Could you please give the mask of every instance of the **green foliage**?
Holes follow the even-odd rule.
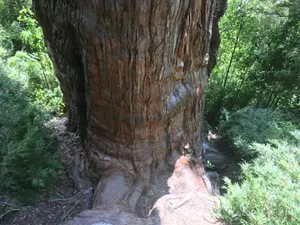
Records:
[[[267,225],[295,225],[300,224],[300,195],[299,191],[300,183],[300,132],[297,121],[289,122],[292,118],[290,114],[286,114],[268,109],[252,108],[248,107],[228,116],[227,120],[221,123],[221,132],[228,137],[239,154],[248,161],[241,165],[242,173],[242,179],[241,183],[234,183],[226,177],[225,182],[228,193],[224,196],[220,197],[221,202],[221,206],[216,212],[218,217],[223,221],[230,224],[253,225],[251,224]]]
[[[293,136],[289,133],[294,130],[295,126],[290,122],[286,120],[284,115],[276,111],[273,111],[269,109],[253,108],[247,107],[236,112],[229,116],[227,120],[221,123],[221,131],[223,135],[228,137],[231,141],[234,147],[241,156],[243,158],[247,158],[255,156],[256,152],[251,146],[253,142],[265,144],[271,139],[284,139],[289,138],[291,142],[293,140]]]
[[[43,33],[30,9],[31,1],[26,0],[16,1],[0,0],[0,103],[1,107],[0,116],[0,177],[1,181],[0,188],[1,193],[12,195],[23,201],[31,201],[37,198],[43,190],[51,191],[55,182],[57,173],[60,171],[61,167],[58,155],[56,154],[57,144],[57,140],[51,136],[50,130],[46,129],[43,124],[54,115],[62,115],[64,106],[62,100],[62,95],[56,78],[54,74],[52,63],[47,53],[43,37]]]
[[[5,58],[9,56],[13,48],[13,44],[9,34],[7,30],[5,30],[0,24],[0,58]]]
[[[47,89],[38,89],[34,94],[33,98],[35,99],[34,104],[36,106],[41,109],[45,110],[53,115],[61,116],[63,112],[64,106],[64,104],[62,100],[62,95],[61,91],[59,87],[56,87],[51,90]]]
[[[46,113],[50,113],[59,116],[63,114],[64,106],[62,99],[62,96],[57,79],[55,76],[52,63],[47,53],[43,37],[42,29],[38,25],[37,21],[35,20],[34,15],[29,8],[23,8],[20,12],[18,18],[18,22],[14,22],[20,27],[22,27],[22,30],[18,35],[23,44],[22,51],[17,51],[14,56],[10,56],[13,51],[13,41],[10,42],[12,31],[7,32],[4,28],[0,29],[0,33],[5,35],[0,37],[0,56],[5,59],[10,70],[9,77],[21,83],[23,87],[27,89],[30,101],[37,107]]]
[[[206,163],[205,162],[205,167],[209,169],[213,169],[214,167],[214,166],[208,159]]]
[[[37,53],[44,52],[46,53],[46,48],[44,44],[43,33],[41,27],[38,26],[38,22],[36,20],[32,11],[28,8],[23,8],[19,13],[19,17],[16,19],[23,25],[21,26],[26,28],[21,32],[21,38],[23,42],[25,49],[29,52],[33,52]]]
[[[8,0],[0,0],[0,23],[4,26],[10,26],[17,18],[19,14],[19,11],[24,7],[28,7],[28,9],[31,5],[31,0],[20,0],[16,1]]]
[[[46,188],[51,189],[55,181],[56,175],[60,168],[59,158],[55,151],[57,147],[55,138],[50,136],[50,131],[43,126],[44,119],[41,113],[28,102],[26,90],[18,83],[7,77],[5,71],[10,71],[1,64],[0,73],[0,104],[2,109],[0,112],[0,176],[1,181],[0,186],[1,193],[8,193],[18,197],[24,201],[28,201],[39,196],[40,191]]]
[[[300,85],[299,67],[300,63],[300,34],[299,29],[300,23],[299,14],[295,9],[300,7],[300,0],[286,0],[283,5],[283,1],[271,0],[262,1],[256,0],[250,1],[228,0],[228,9],[225,15],[220,21],[221,43],[216,67],[210,77],[210,86],[207,91],[206,98],[206,117],[211,125],[217,125],[221,114],[221,109],[225,108],[230,111],[235,111],[250,105],[258,107],[278,109],[291,109],[300,108],[300,93],[299,89]]]
[[[36,58],[33,54],[29,54],[26,52],[17,52],[14,57],[10,57],[7,61],[7,66],[10,70],[9,77],[12,79],[21,83],[24,89],[28,89],[27,90],[29,94],[29,98],[34,105],[46,113],[50,113],[56,115],[62,115],[64,107],[62,96],[57,80],[52,73],[53,73],[53,70],[44,70],[40,58]],[[51,64],[51,61],[47,62]]]
[[[18,23],[17,19],[19,15],[19,11],[23,8],[30,8],[31,6],[31,0],[20,0],[16,1],[6,0],[0,0],[0,49],[2,48],[1,47],[7,50],[7,55],[11,56],[12,55],[17,51],[22,49],[22,42],[20,37],[21,31],[22,33],[23,28],[19,22]],[[2,57],[1,53],[0,52],[0,57]],[[4,33],[1,31],[5,31]]]
[[[44,109],[57,115],[62,115],[63,111],[64,105],[62,101],[62,96],[57,79],[55,76],[52,63],[48,55],[47,50],[44,43],[43,33],[41,27],[39,27],[37,22],[32,11],[28,8],[23,8],[20,12],[18,20],[22,25],[25,29],[22,31],[20,36],[23,42],[24,47],[23,48],[27,52],[22,54],[17,52],[17,53],[14,57],[10,59],[9,64],[17,68],[20,61],[26,62],[26,70],[28,81],[28,89],[31,93],[30,96],[38,107]],[[20,57],[23,60],[19,60]]]
[[[218,217],[223,221],[232,224],[250,225],[254,224],[265,225],[263,224],[274,225],[296,225],[300,224],[300,194],[299,190],[300,184],[300,133],[294,132],[295,138],[298,137],[298,145],[293,145],[289,144],[285,141],[271,141],[268,145],[258,144],[254,144],[253,149],[260,155],[251,163],[246,163],[242,165],[242,171],[244,176],[244,180],[242,184],[232,184],[230,180],[226,179],[228,193],[223,197],[221,197],[221,206],[217,213]]]
[[[217,214],[220,219],[228,224],[258,225],[295,225],[300,224],[300,195],[299,191],[300,183],[300,138],[299,127],[300,93],[300,66],[300,31],[299,0],[269,0],[263,1],[255,0],[249,1],[229,0],[227,12],[220,22],[221,44],[216,67],[211,75],[209,87],[206,93],[206,109],[205,116],[211,126],[219,125],[222,135],[227,137],[240,157],[248,161],[242,165],[242,182],[238,184],[226,179],[227,194],[221,198],[221,207],[217,210]]]

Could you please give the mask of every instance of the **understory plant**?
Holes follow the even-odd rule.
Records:
[[[59,116],[63,115],[64,109],[62,94],[56,78],[53,73],[52,67],[45,70],[42,65],[39,59],[33,55],[23,51],[18,51],[14,56],[9,58],[6,62],[9,72],[8,76],[12,79],[19,82],[27,91],[30,102],[46,114],[54,115]]]
[[[252,148],[258,153],[258,157],[251,163],[245,163],[241,166],[244,179],[241,184],[236,183],[234,185],[229,179],[225,179],[227,190],[227,194],[221,198],[221,206],[217,212],[218,217],[223,221],[229,224],[252,225],[296,225],[300,224],[300,194],[299,190],[300,186],[300,134],[294,131],[294,137],[298,139],[298,144],[291,144],[286,141],[273,140],[268,144],[253,144]]]
[[[28,101],[26,90],[20,84],[6,76],[7,69],[1,63],[0,68],[0,103],[1,107],[0,116],[0,178],[0,192],[11,195],[25,202],[35,200],[43,190],[51,190],[55,182],[57,174],[61,169],[58,153],[56,153],[57,145],[57,141],[48,129],[44,125],[44,115]]]
[[[223,135],[227,136],[235,149],[245,161],[241,165],[241,174],[242,180],[238,183],[234,183],[229,179],[225,177],[225,186],[227,193],[221,197],[221,205],[217,212],[218,218],[227,224],[252,225],[296,225],[300,223],[300,131],[297,125],[297,120],[293,120],[289,114],[283,114],[277,111],[273,111],[269,109],[251,108],[244,108],[229,116],[226,121],[222,122],[221,129]]]
[[[233,146],[236,151],[242,158],[246,159],[253,158],[257,153],[256,149],[251,146],[253,142],[265,144],[271,139],[279,139],[277,140],[288,139],[293,142],[294,138],[290,132],[296,129],[296,126],[291,122],[287,116],[282,114],[278,111],[274,111],[270,109],[255,108],[247,107],[232,114],[225,119],[221,124],[220,128],[222,135],[228,138],[231,142]]]

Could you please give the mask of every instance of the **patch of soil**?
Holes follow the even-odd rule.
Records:
[[[243,162],[239,155],[237,155],[236,151],[232,145],[229,139],[225,137],[222,137],[210,131],[208,135],[208,145],[227,157],[228,159],[226,168],[219,170],[216,171],[220,176],[220,186],[224,188],[224,177],[228,177],[234,184],[235,182],[240,183],[242,179],[241,174],[241,168],[240,164]],[[226,190],[223,188],[221,188],[221,194],[225,194]],[[208,171],[215,171],[214,167],[213,170],[209,168]]]
[[[59,147],[58,152],[61,157],[61,161],[65,171],[60,175],[58,177],[56,182],[54,194],[50,200],[42,196],[40,201],[37,204],[33,205],[22,206],[14,200],[7,201],[8,196],[3,196],[0,200],[6,199],[6,201],[0,201],[0,206],[6,205],[2,220],[0,219],[0,225],[27,225],[31,224],[38,225],[57,225],[77,215],[84,210],[89,209],[92,196],[92,191],[93,189],[90,181],[80,176],[81,168],[78,166],[82,164],[82,160],[77,160],[81,158],[82,150],[79,137],[76,134],[67,132],[65,125],[68,119],[64,118],[54,118],[45,125],[49,127],[53,130],[59,142]]]

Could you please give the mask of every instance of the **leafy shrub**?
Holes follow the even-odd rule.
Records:
[[[25,201],[31,200],[38,196],[40,191],[47,187],[51,189],[55,181],[56,174],[61,168],[58,155],[55,152],[57,141],[50,135],[50,131],[43,126],[43,117],[41,113],[30,104],[26,98],[26,93],[24,88],[17,82],[7,77],[4,71],[9,71],[0,64],[0,103],[1,107],[0,116],[0,178],[0,191],[4,193],[8,193],[16,196]]]
[[[34,97],[34,105],[41,109],[45,110],[53,115],[59,116],[62,115],[64,108],[64,104],[62,99],[62,95],[61,91],[59,87],[56,87],[51,90],[47,89],[37,89],[34,94],[33,99]]]
[[[32,54],[27,53],[22,51],[18,51],[15,55],[7,60],[8,69],[10,70],[9,77],[14,80],[18,81],[22,84],[23,88],[27,89],[29,94],[29,98],[32,103],[41,110],[50,113],[57,115],[63,115],[64,106],[62,98],[62,94],[58,84],[58,82],[54,74],[48,74],[53,73],[52,68],[46,71],[45,72],[39,60],[35,59]]]
[[[251,143],[254,142],[265,144],[271,139],[282,139],[289,138],[292,140],[293,138],[289,132],[295,129],[295,127],[292,123],[285,120],[283,115],[276,111],[273,111],[269,109],[253,108],[248,107],[240,110],[233,114],[228,117],[226,121],[221,124],[221,131],[223,135],[228,137],[232,141],[233,146],[242,157],[247,158],[254,156],[256,152],[255,148],[251,148]]]
[[[11,1],[7,0],[3,1],[0,0],[0,103],[1,107],[0,116],[0,177],[1,181],[0,188],[0,193],[7,193],[25,201],[32,200],[39,195],[40,191],[52,188],[57,174],[61,167],[59,161],[58,156],[55,152],[57,142],[55,138],[51,136],[51,132],[44,127],[44,120],[50,118],[51,114],[60,115],[63,113],[63,108],[62,95],[56,78],[54,74],[52,63],[47,53],[44,42],[42,30],[38,25],[33,14],[30,10],[31,0]]]
[[[19,14],[18,20],[25,29],[21,32],[20,36],[22,40],[23,44],[23,48],[27,50],[26,54],[30,58],[27,60],[26,69],[28,80],[28,89],[31,94],[30,96],[36,106],[53,114],[58,115],[62,115],[64,110],[64,105],[62,99],[62,95],[57,78],[55,76],[53,66],[48,54],[44,41],[43,32],[30,8],[23,8]],[[19,58],[18,52],[15,57]]]
[[[298,139],[298,145],[291,145],[284,141],[273,140],[268,145],[260,144],[254,144],[253,147],[256,152],[258,152],[258,157],[251,163],[246,163],[242,165],[242,171],[245,178],[242,184],[232,184],[229,178],[225,180],[228,190],[227,195],[221,198],[221,207],[218,209],[217,214],[221,220],[230,224],[235,224],[248,225],[257,224],[262,225],[266,224],[271,225],[296,225],[300,224],[300,194],[299,190],[300,184],[300,136],[298,130],[298,134],[294,133],[294,137]]]
[[[272,225],[293,225],[300,224],[300,195],[299,191],[300,183],[300,132],[294,124],[288,121],[291,119],[290,115],[284,115],[276,111],[265,109],[245,108],[229,116],[226,121],[222,123],[221,130],[223,135],[227,135],[238,152],[244,157],[252,160],[241,165],[242,173],[242,182],[233,184],[231,180],[226,177],[225,182],[227,189],[227,194],[221,198],[221,206],[217,211],[218,217],[223,221],[229,224],[235,224],[248,225],[257,224],[261,225],[265,224]]]
[[[42,29],[38,24],[37,20],[35,18],[34,13],[29,9],[31,8],[23,8],[19,13],[18,21],[22,24],[25,28],[21,33],[20,35],[23,42],[24,46],[28,52],[34,52],[38,53],[42,52],[46,52],[46,47],[44,43],[44,41]]]
[[[0,25],[0,58],[4,58],[8,56],[10,52],[13,47],[12,41],[10,40],[8,32]]]
[[[52,62],[49,57],[44,41],[43,33],[41,28],[38,24],[33,13],[30,9],[31,1],[23,0],[17,3],[6,3],[0,1],[0,12],[8,8],[14,15],[8,18],[0,16],[0,58],[2,64],[6,64],[4,68],[9,69],[7,76],[16,81],[22,86],[20,87],[27,89],[28,96],[31,103],[50,116],[54,115],[59,116],[63,115],[64,111],[64,106],[61,91],[59,87],[59,83],[54,73]]]
[[[4,26],[10,26],[17,18],[20,10],[24,7],[31,7],[31,0],[20,0],[16,1],[6,0],[1,0],[0,3],[0,23]]]
[[[8,76],[14,80],[18,81],[22,86],[23,88],[27,89],[29,99],[31,103],[46,113],[59,116],[63,114],[64,110],[64,106],[62,98],[62,94],[60,90],[58,81],[55,75],[52,63],[47,53],[44,41],[42,30],[35,19],[34,15],[29,8],[23,8],[20,12],[16,23],[20,27],[22,27],[22,31],[16,32],[23,44],[22,51],[17,51],[14,56],[7,58],[6,64],[9,71]],[[8,32],[4,30],[3,33],[15,33],[13,32]],[[1,37],[0,39],[0,47],[1,45]],[[0,49],[0,55],[1,53],[1,47]]]
[[[18,51],[14,56],[9,58],[7,61],[7,69],[9,69],[9,77],[19,82],[24,88],[29,89],[33,89],[35,85],[33,84],[40,82],[40,78],[41,67],[37,60],[33,59],[28,53],[22,51]]]

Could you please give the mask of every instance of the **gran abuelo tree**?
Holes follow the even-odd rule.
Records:
[[[225,0],[96,0],[92,1],[76,0],[34,0],[33,5],[38,19],[43,29],[46,41],[64,96],[64,100],[69,109],[69,129],[74,130],[78,129],[90,163],[102,174],[101,187],[102,191],[119,186],[118,194],[108,198],[100,194],[100,204],[106,202],[115,203],[124,199],[133,210],[145,188],[151,181],[151,175],[157,163],[163,161],[168,154],[181,149],[188,144],[194,152],[200,152],[199,137],[202,124],[203,102],[203,95],[208,79],[208,71],[212,66],[210,59],[214,57],[219,42],[218,37],[217,22],[225,8]]]

